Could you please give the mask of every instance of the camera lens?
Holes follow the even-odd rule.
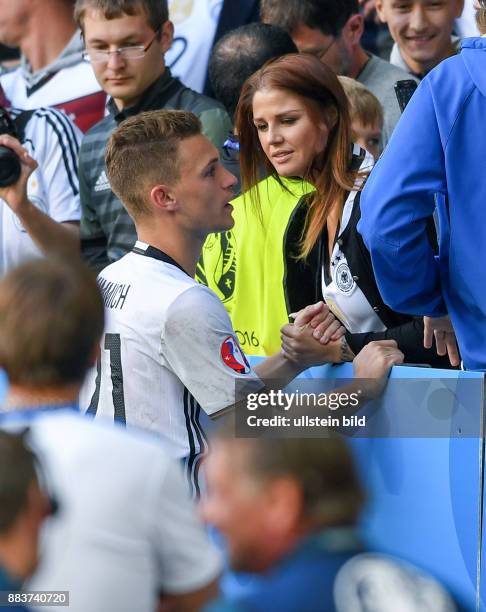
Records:
[[[0,187],[5,187],[16,183],[20,177],[21,171],[21,166],[19,158],[13,150],[4,146],[0,146]]]

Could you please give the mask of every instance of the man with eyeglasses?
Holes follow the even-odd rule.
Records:
[[[168,19],[167,0],[140,0],[136,2],[125,0],[76,0],[75,17],[82,31],[86,47],[85,58],[90,61],[99,84],[110,97],[108,104],[109,114],[86,134],[80,152],[79,173],[82,209],[81,234],[83,256],[89,265],[99,271],[131,250],[136,240],[135,228],[132,221],[110,187],[104,164],[104,148],[113,129],[126,118],[144,111],[168,108],[192,111],[200,118],[204,133],[218,148],[222,146],[231,128],[230,117],[219,103],[189,89],[172,76],[164,61],[164,56],[173,40],[173,25]]]
[[[382,142],[385,147],[401,114],[393,86],[398,81],[412,78],[408,73],[373,55],[366,52],[360,44],[364,28],[364,20],[358,0],[261,0],[261,16],[263,22],[282,27],[290,33],[299,51],[314,54],[337,74],[355,79],[366,87],[378,98],[384,109],[384,125],[382,133]]]

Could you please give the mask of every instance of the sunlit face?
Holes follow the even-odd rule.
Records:
[[[31,0],[0,0],[0,42],[8,46],[14,47],[19,46],[26,32],[26,25],[29,20],[31,9]]]
[[[414,73],[421,74],[430,70],[441,61],[452,54],[453,50],[451,40],[451,35],[455,19],[461,15],[463,8],[464,0],[376,0],[376,6],[380,19],[388,25],[391,35],[399,46],[403,59]]]
[[[324,152],[328,140],[329,130],[324,118],[316,119],[317,113],[312,112],[309,104],[305,99],[286,90],[276,89],[263,89],[256,92],[253,98],[253,120],[263,150],[268,159],[280,176],[293,177],[303,177],[307,175],[316,157]]]
[[[239,454],[226,443],[216,442],[205,463],[207,487],[207,491],[201,505],[203,516],[206,521],[215,526],[225,539],[232,568],[239,571],[259,571],[266,554],[266,539],[270,530],[267,524],[269,518],[269,501],[265,488],[260,486],[251,479],[237,458]]]
[[[336,37],[322,33],[320,29],[311,28],[303,24],[299,24],[291,33],[292,39],[300,52],[314,55],[329,67],[335,74],[348,76],[353,60],[353,51],[348,45],[345,37],[341,36]]]
[[[86,51],[95,50],[102,50],[113,51],[120,48],[132,46],[146,46],[151,43],[144,57],[136,59],[127,59],[116,53],[112,53],[106,62],[93,62],[92,66],[96,77],[102,89],[114,99],[119,109],[135,104],[145,91],[162,73],[165,67],[163,56],[170,46],[172,39],[172,25],[169,21],[161,25],[161,34],[154,39],[155,33],[148,23],[145,14],[126,15],[113,19],[106,19],[101,11],[93,9],[87,9],[83,22]]]
[[[373,125],[364,125],[359,121],[353,119],[352,124],[353,141],[369,152],[374,157],[375,161],[378,159],[382,151],[382,123],[378,122]]]
[[[220,164],[218,151],[204,135],[196,135],[182,141],[178,147],[180,179],[171,189],[177,204],[177,213],[179,225],[186,230],[198,234],[204,239],[208,233],[228,230],[233,226],[234,222],[232,215],[233,208],[228,202],[234,196],[233,188],[238,180]]]

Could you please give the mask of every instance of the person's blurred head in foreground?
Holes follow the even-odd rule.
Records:
[[[351,126],[353,141],[372,154],[376,162],[382,151],[382,132],[384,119],[383,108],[379,101],[370,90],[357,81],[348,77],[339,77],[339,80],[344,89],[349,103]]]
[[[9,399],[17,397],[22,405],[31,405],[33,401],[40,403],[52,400],[57,403],[76,399],[88,368],[96,361],[98,343],[104,327],[103,301],[93,272],[80,262],[72,262],[59,259],[40,259],[27,262],[8,273],[0,282],[0,365],[5,371],[9,380]]]
[[[322,439],[254,439],[232,438],[223,434],[216,437],[206,463],[207,494],[202,506],[204,518],[218,529],[226,539],[232,568],[236,570],[262,573],[268,570],[296,547],[303,538],[323,529],[354,525],[364,504],[364,495],[358,480],[350,453],[344,441],[337,437]]]
[[[38,534],[43,521],[50,512],[49,500],[40,488],[36,473],[36,460],[34,455],[24,442],[25,433],[13,434],[0,430],[0,570],[5,571],[12,580],[21,582],[32,574],[38,563]]]

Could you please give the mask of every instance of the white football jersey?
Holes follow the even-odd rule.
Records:
[[[211,416],[236,402],[236,385],[241,385],[241,393],[262,388],[262,382],[254,373],[239,345],[227,314],[221,302],[211,290],[199,284],[162,252],[138,241],[133,251],[103,270],[98,278],[105,305],[106,323],[97,370],[92,376],[83,395],[84,408],[90,413],[154,431],[165,439],[175,457],[185,460],[189,480],[197,495],[200,464],[207,447],[207,439],[199,421],[200,407]]]
[[[102,90],[95,77],[91,64],[81,60],[77,63],[61,69],[54,73],[47,74],[43,80],[33,87],[29,88],[22,73],[22,68],[18,67],[1,75],[0,82],[7,99],[13,107],[28,110],[44,107],[54,107],[64,111],[76,124],[83,132],[102,119],[105,113],[106,94]]]
[[[37,162],[39,167],[28,178],[27,191],[28,199],[43,212],[59,223],[79,221],[81,213],[80,207],[79,184],[77,170],[77,158],[82,134],[63,112],[52,109],[41,109],[32,113],[25,127],[22,145]],[[28,259],[40,257],[42,253],[26,231],[16,214],[11,210],[4,200],[0,199],[0,277],[10,269]],[[19,116],[19,111],[13,110],[10,114],[14,117]]]

